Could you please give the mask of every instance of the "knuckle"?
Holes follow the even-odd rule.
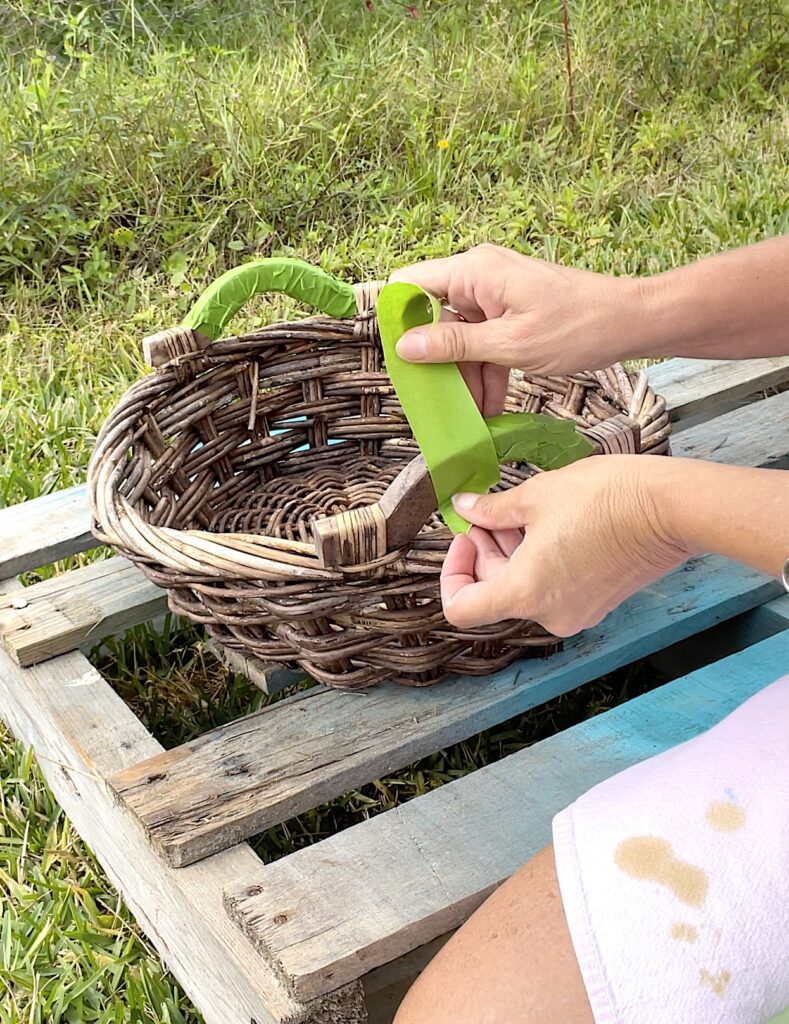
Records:
[[[484,242],[475,246],[466,253],[472,258],[470,259],[478,261],[482,260],[489,266],[494,263],[499,265],[510,259],[513,254],[506,248],[497,244],[489,242]]]
[[[415,269],[416,265],[408,265],[408,266],[396,269],[390,274],[388,279],[390,283],[403,282],[410,282],[411,277]]]
[[[487,493],[479,496],[474,504],[473,511],[478,514],[486,515],[490,515],[496,510],[498,505],[497,496],[493,494]]]
[[[450,357],[453,361],[458,362],[464,361],[466,353],[466,348],[465,339],[462,330],[456,325],[452,324],[448,324],[444,326],[439,338],[439,344],[443,354]]]

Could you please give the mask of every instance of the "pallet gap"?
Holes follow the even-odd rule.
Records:
[[[272,863],[303,847],[312,846],[369,818],[379,815],[509,755],[660,686],[671,679],[648,659],[642,659],[575,688],[524,713],[409,764],[383,777],[351,790],[328,802],[251,837],[247,841],[264,863]]]
[[[299,694],[317,684],[302,677],[268,693],[257,683],[219,659],[204,629],[168,613],[101,642],[85,652],[90,662],[163,747],[169,749],[196,738],[204,732]]]
[[[789,614],[789,596],[776,600],[714,626],[657,652],[647,659],[651,668],[665,676],[669,682],[743,650],[789,627],[789,618],[784,618],[783,609]]]

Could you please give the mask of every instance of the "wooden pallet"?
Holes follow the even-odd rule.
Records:
[[[0,513],[0,713],[18,737],[33,746],[55,795],[209,1024],[349,1024],[390,1021],[404,988],[436,948],[500,882],[549,840],[552,815],[595,782],[706,728],[771,678],[766,664],[789,656],[789,599],[778,582],[714,557],[698,558],[638,595],[551,659],[522,662],[484,680],[458,679],[422,691],[387,685],[356,695],[315,687],[165,752],[82,653],[101,639],[162,613],[165,596],[121,557],[99,562],[23,589],[15,575],[93,546],[84,491],[79,486]],[[266,867],[244,841],[268,827],[612,670],[695,637],[696,661],[739,653]],[[738,363],[678,360],[650,369],[653,385],[666,397],[676,423],[675,454],[745,465],[783,466],[789,457],[789,392],[764,393],[789,382],[789,358]],[[252,660],[239,666],[270,691],[292,683],[293,675]]]

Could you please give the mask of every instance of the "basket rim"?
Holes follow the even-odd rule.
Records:
[[[373,311],[367,308],[353,317],[339,319],[321,314],[263,326],[250,331],[225,337],[193,350],[177,352],[174,357],[133,382],[110,411],[100,429],[88,468],[87,487],[95,536],[134,559],[164,567],[173,572],[212,578],[218,581],[256,580],[260,582],[305,579],[316,583],[339,581],[357,575],[407,568],[409,548],[400,549],[374,561],[350,567],[325,568],[320,561],[315,544],[260,534],[203,530],[153,525],[116,488],[133,435],[133,427],[152,400],[202,379],[204,371],[221,370],[227,357],[257,341],[287,341],[294,334],[313,335],[316,327],[328,340],[342,338],[351,344],[358,323],[374,321]],[[597,387],[622,402],[644,432],[668,436],[670,425],[665,400],[654,392],[643,369],[631,370],[617,364],[603,370],[548,376],[514,371],[531,383],[552,386],[559,382]],[[370,344],[367,330],[359,338],[360,344]],[[192,371],[185,380],[182,370],[186,364]]]

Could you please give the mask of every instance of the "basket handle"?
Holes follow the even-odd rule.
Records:
[[[144,340],[144,356],[151,365],[160,366],[183,352],[203,349],[222,335],[227,324],[250,299],[259,294],[275,292],[283,293],[333,317],[344,318],[353,316],[357,311],[356,295],[352,286],[301,260],[285,257],[278,257],[252,261],[231,269],[210,284],[196,301],[179,328],[161,332]]]

